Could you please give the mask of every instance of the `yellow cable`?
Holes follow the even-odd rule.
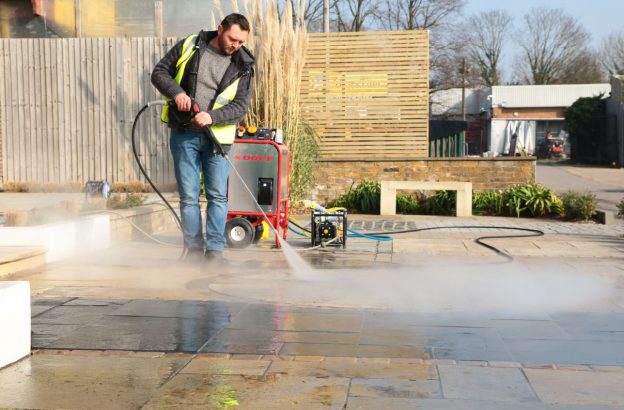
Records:
[[[300,226],[303,226],[303,224],[298,221],[298,220],[293,217],[289,217],[288,220],[293,222]],[[308,232],[302,229],[301,229],[303,234],[307,237],[310,238],[311,236],[312,235]]]

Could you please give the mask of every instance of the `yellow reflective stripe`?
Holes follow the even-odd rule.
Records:
[[[184,42],[182,46],[182,52],[179,58],[176,63],[176,75],[174,79],[178,85],[180,84],[184,74],[187,63],[197,50],[194,43],[197,36],[196,34],[187,37]],[[164,105],[161,111],[161,121],[167,123],[169,119],[168,116],[168,105]],[[171,98],[165,97],[165,101],[171,101]]]
[[[188,48],[190,44],[194,42],[197,36],[198,35],[191,35],[186,38],[184,43],[183,43],[181,56],[179,58],[176,63],[176,69],[179,69],[180,65],[185,61],[183,60],[188,60],[192,54],[195,50],[195,47]]]
[[[167,123],[168,123],[169,118],[168,117],[168,113],[169,107],[168,105],[164,105],[162,108],[160,118],[162,122]],[[168,101],[171,99],[166,98],[166,101]]]
[[[184,41],[182,49],[182,53],[180,57],[176,63],[177,72],[175,78],[174,78],[177,84],[180,84],[183,76],[185,72],[186,65],[190,59],[194,54],[196,52],[196,48],[194,46],[194,41],[197,35],[191,35]]]
[[[236,135],[236,124],[226,124],[224,125],[214,125],[210,127],[218,142],[221,144],[229,145],[233,143]],[[240,78],[232,83],[217,96],[213,105],[212,109],[215,110],[227,105],[229,102],[233,101],[236,95]]]
[[[236,132],[236,125],[232,124],[227,124],[225,125],[214,125],[210,127],[218,142],[221,144],[229,145],[233,143],[235,138]]]
[[[217,96],[214,104],[212,109],[217,109],[222,107],[226,105],[230,102],[234,100],[238,87],[240,79],[237,79],[231,84]]]

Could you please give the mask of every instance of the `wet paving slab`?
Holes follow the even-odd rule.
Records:
[[[624,352],[621,348],[624,325],[620,312],[577,312],[542,314],[537,319],[529,313],[524,320],[519,313],[507,316],[500,312],[481,313],[441,312],[394,312],[366,309],[320,308],[237,302],[160,300],[114,300],[79,298],[33,298],[33,306],[45,306],[50,308],[41,312],[33,310],[32,327],[32,346],[38,349],[113,350],[293,356],[409,358],[477,361],[505,361],[529,363],[549,363],[624,366]]]
[[[139,408],[155,394],[160,386],[187,364],[190,358],[169,357],[157,360],[147,357],[84,355],[36,354],[0,371],[0,408],[75,409],[104,409]]]
[[[508,409],[593,410],[622,408],[624,401],[621,386],[624,381],[624,367],[598,370],[582,367],[565,369],[531,368],[492,362],[466,362],[406,359],[305,356],[288,358],[275,356],[229,355],[223,357],[207,354],[101,351],[67,351],[41,350],[14,365],[0,370],[0,408],[31,408],[48,409],[69,408],[92,409],[153,409],[172,408],[211,409],[369,409],[394,408],[457,409]]]
[[[314,267],[314,281],[291,273],[280,252],[263,250],[228,251],[232,266],[209,269],[174,262],[178,252],[166,250],[154,256],[153,246],[128,244],[122,254],[100,255],[97,264],[64,263],[29,278],[33,291],[33,345],[36,354],[0,371],[0,386],[17,394],[0,395],[0,408],[307,408],[548,409],[623,409],[624,401],[620,394],[624,364],[621,349],[624,306],[622,272],[614,258],[543,260],[518,258],[514,264],[503,264],[498,258],[479,253],[457,260],[393,252],[391,243],[379,248],[354,241],[349,251],[311,252],[305,257]],[[595,280],[604,280],[610,292],[592,294]],[[139,384],[133,380],[144,372],[152,375]],[[468,235],[464,247],[473,246]],[[117,401],[110,399],[117,388]]]

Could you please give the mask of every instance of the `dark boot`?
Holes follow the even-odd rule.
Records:
[[[201,263],[205,260],[204,257],[204,249],[200,248],[189,248],[187,251],[186,255],[184,257],[184,261],[190,263]]]
[[[223,257],[223,252],[221,251],[213,250],[209,250],[209,249],[205,251],[204,257],[207,262],[211,264],[215,264],[225,265],[229,263],[228,260]]]

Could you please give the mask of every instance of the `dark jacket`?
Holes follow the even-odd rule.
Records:
[[[176,64],[182,52],[183,39],[172,48],[168,52],[156,65],[151,75],[151,83],[165,96],[172,99],[178,94],[184,92],[194,99],[200,58],[204,55],[208,43],[217,35],[217,31],[200,31],[197,40],[198,50],[188,63],[180,85],[175,82],[174,78],[176,74]],[[246,114],[251,93],[251,78],[253,74],[253,65],[255,60],[251,52],[243,46],[232,55],[232,62],[227,69],[215,95],[219,95],[222,91],[238,77],[242,76],[238,86],[238,90],[233,101],[218,110],[207,110],[211,117],[214,125],[234,124],[242,120]],[[170,117],[169,126],[175,129],[178,124],[174,124],[174,119]],[[209,105],[212,107],[214,100]]]

